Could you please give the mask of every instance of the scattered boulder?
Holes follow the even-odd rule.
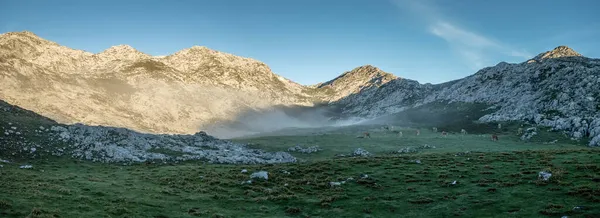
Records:
[[[266,171],[261,171],[253,173],[250,176],[251,179],[261,179],[268,180],[268,172]]]
[[[291,152],[295,152],[304,153],[308,154],[317,152],[322,150],[318,145],[314,146],[306,147],[308,148],[303,148],[299,145],[296,145],[296,146],[288,148],[288,151]]]
[[[246,180],[248,181],[244,181],[240,184],[244,185],[247,184],[252,184],[252,180]]]
[[[395,153],[401,153],[399,154],[408,153],[416,153],[420,151],[420,150],[429,149],[435,149],[436,147],[437,146],[433,146],[426,144],[421,146],[415,147],[407,147],[399,150]]]
[[[329,183],[330,187],[340,186],[342,183],[340,182],[331,182]]]
[[[355,149],[352,155],[355,156],[357,156],[366,157],[371,155],[371,153],[361,148],[356,148],[358,149]]]
[[[31,165],[23,165],[18,168],[23,169],[30,169],[34,167]]]
[[[406,148],[401,149],[396,152],[398,153],[417,153],[418,151],[419,150],[410,147],[406,147]]]
[[[242,173],[246,173],[249,172],[245,169],[242,169],[241,172]]]
[[[537,128],[535,127],[529,127],[531,128],[527,128],[524,133],[521,137],[521,140],[526,141],[524,140],[529,140],[534,136],[538,134],[537,132]]]
[[[538,177],[538,179],[540,179],[544,181],[548,181],[552,175],[551,173],[542,171],[543,172],[539,172]]]
[[[419,149],[434,149],[437,147],[435,146],[431,146],[427,144],[420,146]]]

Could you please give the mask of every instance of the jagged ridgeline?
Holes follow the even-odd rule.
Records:
[[[585,57],[565,46],[560,46],[522,63],[502,63],[482,69],[469,77],[441,84],[422,84],[416,81],[398,77],[369,65],[358,67],[330,81],[311,86],[300,85],[273,73],[267,65],[256,60],[236,56],[197,46],[162,57],[150,56],[125,45],[115,46],[96,54],[65,47],[41,38],[30,32],[14,32],[0,35],[0,98],[11,104],[25,108],[62,123],[70,124],[101,125],[126,128],[148,133],[193,134],[201,130],[220,137],[229,137],[287,127],[308,127],[338,124],[346,119],[374,119],[386,116],[385,122],[414,123],[420,119],[406,120],[406,114],[435,117],[445,113],[465,117],[449,119],[456,123],[473,122],[523,121],[552,127],[557,131],[564,131],[575,139],[589,140],[590,145],[600,145],[600,83],[600,60]],[[461,108],[453,113],[448,112],[454,104]]]

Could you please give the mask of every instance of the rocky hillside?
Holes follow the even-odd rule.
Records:
[[[84,123],[90,125],[103,125],[129,128],[140,131],[154,133],[195,133],[204,125],[220,120],[233,120],[238,113],[250,110],[259,110],[269,108],[275,105],[312,105],[312,96],[309,89],[275,74],[265,64],[255,60],[236,56],[196,46],[165,57],[153,57],[138,51],[128,45],[118,45],[96,54],[65,47],[41,38],[30,32],[14,32],[0,35],[0,98],[12,104],[26,108],[63,123]]]
[[[333,102],[350,95],[359,93],[367,89],[379,87],[397,78],[394,74],[387,73],[376,67],[369,65],[364,65],[344,73],[333,79],[324,83],[317,84],[315,87],[325,95],[320,98],[328,102]]]
[[[249,148],[245,145],[217,139],[203,132],[199,132],[192,135],[162,135],[144,134],[122,128],[94,126],[88,126],[80,124],[72,125],[63,125],[30,111],[9,104],[0,100],[0,152],[0,160],[10,160],[36,158],[47,158],[53,156],[64,156],[99,162],[116,162],[123,163],[146,162],[174,162],[190,160],[202,160],[212,163],[243,164],[255,164],[295,162],[296,158],[285,152],[267,152]]]
[[[503,62],[495,66],[485,68],[472,75],[462,79],[437,85],[421,84],[415,81],[396,79],[378,88],[368,89],[356,95],[351,95],[341,99],[337,104],[343,105],[346,116],[354,115],[372,118],[405,110],[405,109],[436,102],[453,102],[484,103],[494,106],[494,112],[478,119],[485,122],[504,121],[527,121],[552,127],[556,130],[566,131],[575,139],[591,137],[590,145],[600,145],[600,88],[600,59],[586,58],[566,46],[560,46],[553,50],[545,52],[526,62],[515,64],[511,64]]]
[[[313,86],[303,86],[275,74],[265,64],[258,61],[212,50],[205,47],[195,46],[164,57],[155,57],[142,53],[127,45],[118,45],[96,54],[68,48],[41,38],[30,32],[0,34],[0,99],[28,109],[63,123],[77,123],[123,127],[148,133],[179,133],[192,134],[200,130],[216,127],[219,131],[229,133],[232,125],[244,127],[242,133],[259,128],[270,131],[281,127],[327,125],[330,117],[358,117],[367,119],[398,113],[410,108],[449,102],[475,103],[493,107],[478,120],[485,122],[508,121],[527,121],[548,126],[567,133],[575,139],[590,138],[593,145],[600,145],[600,84],[600,60],[585,57],[565,46],[560,46],[522,63],[512,64],[502,62],[495,66],[482,69],[470,76],[446,83],[433,85],[397,77],[370,65],[362,66],[349,71],[330,81]],[[331,110],[305,109],[325,102]]]

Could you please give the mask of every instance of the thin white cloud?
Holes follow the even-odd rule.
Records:
[[[406,10],[413,13],[423,21],[426,26],[427,31],[436,36],[446,41],[451,48],[462,57],[469,66],[475,69],[479,69],[490,64],[489,57],[495,55],[501,55],[528,59],[532,57],[528,52],[515,49],[510,46],[487,37],[453,23],[447,17],[443,16],[435,6],[432,1],[424,0],[394,0],[395,5],[401,9]]]

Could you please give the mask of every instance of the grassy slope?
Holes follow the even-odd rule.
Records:
[[[296,215],[300,217],[360,217],[364,216],[383,217],[434,217],[460,215],[471,217],[504,217],[509,216],[528,217],[546,215],[578,215],[592,217],[600,215],[600,189],[598,185],[600,154],[598,150],[579,150],[529,151],[483,153],[472,153],[462,156],[443,154],[429,154],[368,158],[351,158],[321,161],[312,163],[262,166],[232,166],[189,163],[173,166],[120,166],[61,160],[35,161],[33,169],[25,170],[9,164],[0,170],[0,214],[4,217],[24,217],[31,213],[41,217],[51,217],[55,215],[62,217],[203,217],[220,215],[227,217],[279,217]],[[240,185],[249,176],[239,172],[245,167],[251,172],[258,170],[267,170],[272,174],[267,182],[256,182],[250,185]],[[536,181],[537,173],[541,170],[551,170],[554,174],[550,182]],[[331,189],[327,184],[332,181],[340,181],[353,176],[356,180]],[[572,212],[574,206],[583,206],[587,209],[578,213]],[[369,174],[369,179],[360,179],[360,174]],[[281,170],[290,171],[290,175],[282,174]],[[422,164],[412,163],[416,159],[420,159]],[[448,185],[456,179],[457,185]]]
[[[600,217],[600,150],[574,144],[560,134],[542,131],[533,142],[521,142],[514,134],[515,126],[511,125],[493,132],[501,133],[499,142],[491,142],[488,135],[475,134],[464,136],[452,134],[445,138],[424,128],[419,136],[414,136],[414,129],[403,129],[404,138],[374,126],[340,128],[333,130],[306,130],[302,135],[268,136],[236,140],[257,143],[253,146],[271,150],[284,150],[297,144],[304,146],[318,145],[325,150],[314,154],[295,154],[304,161],[296,164],[241,166],[227,165],[210,165],[199,162],[188,162],[175,165],[139,165],[125,166],[93,163],[65,158],[41,158],[33,160],[20,159],[3,150],[0,158],[15,161],[0,168],[0,217],[270,217],[444,217],[457,215],[467,217],[526,217],[549,216]],[[4,129],[14,126],[26,133],[42,126],[47,127],[55,123],[27,112],[18,110],[0,111],[0,126]],[[241,168],[252,172],[263,170],[270,172],[270,180],[256,182],[250,185],[241,185],[241,181],[249,180],[249,175],[240,173]],[[371,158],[332,158],[335,154],[348,153],[359,146],[378,155]],[[425,144],[433,145],[438,148],[423,150],[419,153],[397,155],[389,153],[405,147],[417,147]],[[23,139],[11,136],[0,138],[0,148],[10,149]],[[549,182],[537,181],[537,173],[543,170],[551,171],[554,175]],[[341,181],[350,177],[356,179],[336,188],[329,187],[329,182]],[[359,139],[354,137],[364,131],[372,132],[372,139]],[[41,143],[45,139],[27,134],[23,136],[29,141]],[[32,164],[34,169],[18,169],[21,164]],[[585,210],[573,212],[574,206],[583,206]],[[558,144],[542,144],[558,138]],[[454,154],[466,151],[473,151],[460,157]],[[361,174],[369,175],[368,179],[360,179]],[[413,163],[419,158],[423,164]],[[456,180],[458,185],[449,185]]]

